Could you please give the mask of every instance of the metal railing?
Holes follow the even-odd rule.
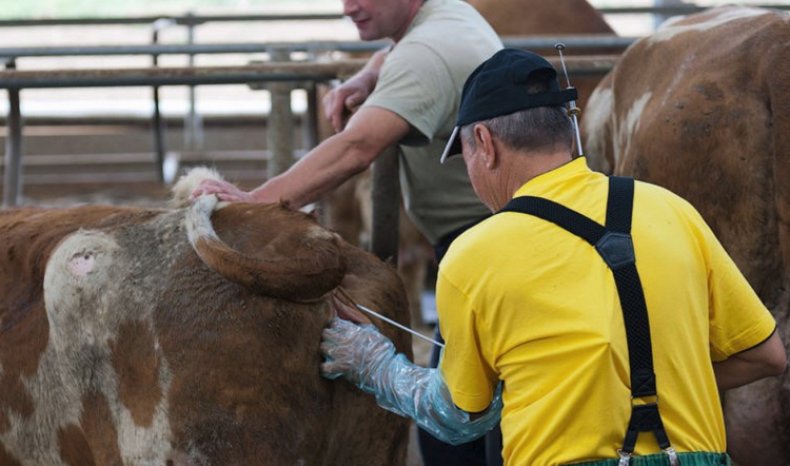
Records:
[[[9,101],[9,113],[7,121],[9,131],[6,143],[4,191],[4,206],[16,205],[21,194],[22,120],[19,95],[21,89],[41,88],[108,87],[184,85],[269,83],[282,82],[305,82],[312,83],[350,76],[364,65],[365,59],[355,59],[322,63],[308,62],[274,62],[232,67],[162,67],[115,69],[76,69],[23,71],[15,70],[14,60],[8,62],[6,71],[0,73],[0,89],[8,89]],[[606,73],[616,62],[618,56],[588,56],[584,57],[569,57],[566,61],[569,72],[577,75]],[[289,105],[280,113],[271,113],[270,118],[293,120]],[[162,170],[163,160],[157,159],[158,169]],[[281,92],[291,92],[287,88]],[[286,126],[284,133],[290,131]],[[554,66],[560,66],[558,62]]]
[[[304,14],[289,14],[256,14],[234,15],[166,15],[131,17],[78,18],[26,19],[12,19],[0,20],[0,27],[70,26],[97,25],[140,25],[151,24],[159,19],[166,18],[181,26],[194,26],[214,22],[244,22],[267,21],[298,21],[339,20],[343,18],[342,13]],[[680,15],[693,13],[701,11],[709,7],[688,4],[684,5],[644,7],[603,7],[596,9],[603,15],[632,14]],[[790,5],[786,3],[767,3],[753,6],[763,8],[790,10]]]
[[[228,54],[243,54],[268,53],[273,49],[315,53],[328,51],[349,52],[372,52],[388,46],[388,41],[312,41],[306,42],[229,43],[225,44],[180,44],[97,46],[0,47],[0,56],[9,59],[36,57],[99,56],[121,56],[144,55],[154,56],[167,55]],[[600,35],[590,34],[562,36],[561,40],[571,49],[606,48],[625,48],[639,38],[610,35]],[[552,48],[560,38],[556,36],[530,36],[526,37],[502,37],[506,46],[518,48]]]

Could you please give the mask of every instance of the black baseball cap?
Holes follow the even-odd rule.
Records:
[[[456,124],[440,159],[441,164],[450,156],[461,153],[461,143],[459,135],[461,127],[473,123],[531,108],[547,106],[559,106],[577,98],[576,89],[572,88],[561,90],[557,78],[556,70],[546,59],[532,52],[510,48],[506,48],[499,51],[476,68],[467,79],[463,88]],[[529,94],[526,87],[526,83],[542,79],[548,83],[548,91]]]

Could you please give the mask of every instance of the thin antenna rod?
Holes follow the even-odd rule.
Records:
[[[572,120],[574,125],[576,144],[578,151],[578,156],[580,157],[584,155],[581,142],[579,122],[579,116],[581,112],[577,106],[575,100],[568,101],[568,113]],[[563,50],[565,50],[565,45],[562,43],[556,43],[555,48],[559,54],[563,71],[566,81],[568,89],[574,88],[573,87],[570,82],[566,66],[564,61]]]
[[[359,304],[350,296],[346,290],[339,286],[337,290],[339,294],[346,302],[346,304],[350,304],[362,311],[370,315],[378,318],[385,322],[411,334],[412,335],[427,341],[444,349],[444,344],[423,335],[389,318],[371,309]]]

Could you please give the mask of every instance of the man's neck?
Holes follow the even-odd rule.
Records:
[[[415,0],[409,4],[409,8],[408,21],[406,21],[402,30],[396,32],[391,38],[396,44],[404,37],[411,26],[420,9],[424,5],[424,0]]]
[[[506,190],[508,194],[507,200],[511,199],[520,188],[525,184],[536,177],[553,170],[571,161],[572,159],[571,154],[565,150],[559,152],[531,154],[520,154],[509,157],[513,162],[507,171],[510,174],[505,181]]]

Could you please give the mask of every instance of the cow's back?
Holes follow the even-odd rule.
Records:
[[[778,215],[790,202],[783,179],[781,162],[789,157],[787,112],[781,111],[790,99],[790,16],[756,9],[727,8],[714,10],[662,29],[651,37],[640,41],[626,52],[612,74],[614,91],[612,112],[614,171],[657,183],[683,196],[699,209],[760,295],[769,302],[775,302],[784,264],[790,263],[790,256],[780,254],[779,230],[787,227],[788,214]]]
[[[775,11],[725,6],[673,21],[629,48],[592,96],[584,127],[591,166],[659,184],[689,200],[701,213],[779,323],[780,336],[789,341],[788,316],[790,309],[790,168],[790,120],[786,111],[790,100],[790,15]],[[784,379],[770,379],[727,393],[726,409],[729,443],[735,457],[748,464],[779,464],[790,459],[788,418],[790,384]]]

